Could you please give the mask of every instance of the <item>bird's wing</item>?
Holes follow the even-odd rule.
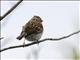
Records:
[[[41,23],[37,23],[33,22],[33,23],[28,22],[25,29],[27,33],[27,35],[36,34],[37,34],[43,31],[43,27]]]

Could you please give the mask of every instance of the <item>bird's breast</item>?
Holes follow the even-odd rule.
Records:
[[[28,36],[25,37],[26,40],[31,41],[36,41],[40,39],[42,35],[42,33],[37,33],[39,34],[32,34]]]

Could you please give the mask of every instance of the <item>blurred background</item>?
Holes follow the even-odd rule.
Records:
[[[61,37],[66,36],[74,32],[79,30],[80,29],[79,25],[80,27],[79,21],[80,23],[79,15],[80,11],[79,13],[79,6],[80,6],[78,1],[23,1],[16,9],[5,18],[1,21],[1,36],[5,38],[0,41],[1,43],[1,49],[11,46],[22,45],[24,39],[23,39],[20,41],[19,42],[16,38],[20,33],[23,25],[25,25],[25,23],[29,21],[34,15],[38,15],[39,16],[43,19],[43,23],[44,29],[43,35],[41,39],[48,38],[57,38]],[[1,60],[15,60],[13,59],[18,60],[79,60],[80,55],[78,54],[80,53],[79,50],[79,34],[75,34],[77,35],[74,35],[66,39],[65,39],[58,41],[46,41],[39,44],[39,46],[35,45],[23,48],[19,48],[3,51],[5,52],[1,52]],[[18,1],[1,1],[1,16],[5,14],[11,7],[15,5]],[[31,42],[27,41],[26,40],[26,44]]]

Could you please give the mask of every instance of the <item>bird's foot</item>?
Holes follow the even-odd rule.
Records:
[[[23,43],[23,49],[25,46],[25,39]]]

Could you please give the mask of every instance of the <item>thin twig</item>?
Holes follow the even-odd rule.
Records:
[[[0,21],[3,19],[15,9],[23,0],[20,0],[20,1],[16,3],[13,7],[2,16],[0,16]]]
[[[0,37],[0,40],[4,38],[5,37]]]
[[[36,44],[49,40],[53,41],[57,41],[67,38],[71,36],[79,33],[80,31],[79,29],[79,31],[69,34],[69,35],[58,38],[52,39],[54,38],[46,38],[37,42],[33,42],[31,43],[25,44],[25,47],[26,47]],[[17,46],[13,46],[5,48],[1,50],[0,51],[1,52],[5,51],[10,49],[23,47],[24,45],[21,45]]]

